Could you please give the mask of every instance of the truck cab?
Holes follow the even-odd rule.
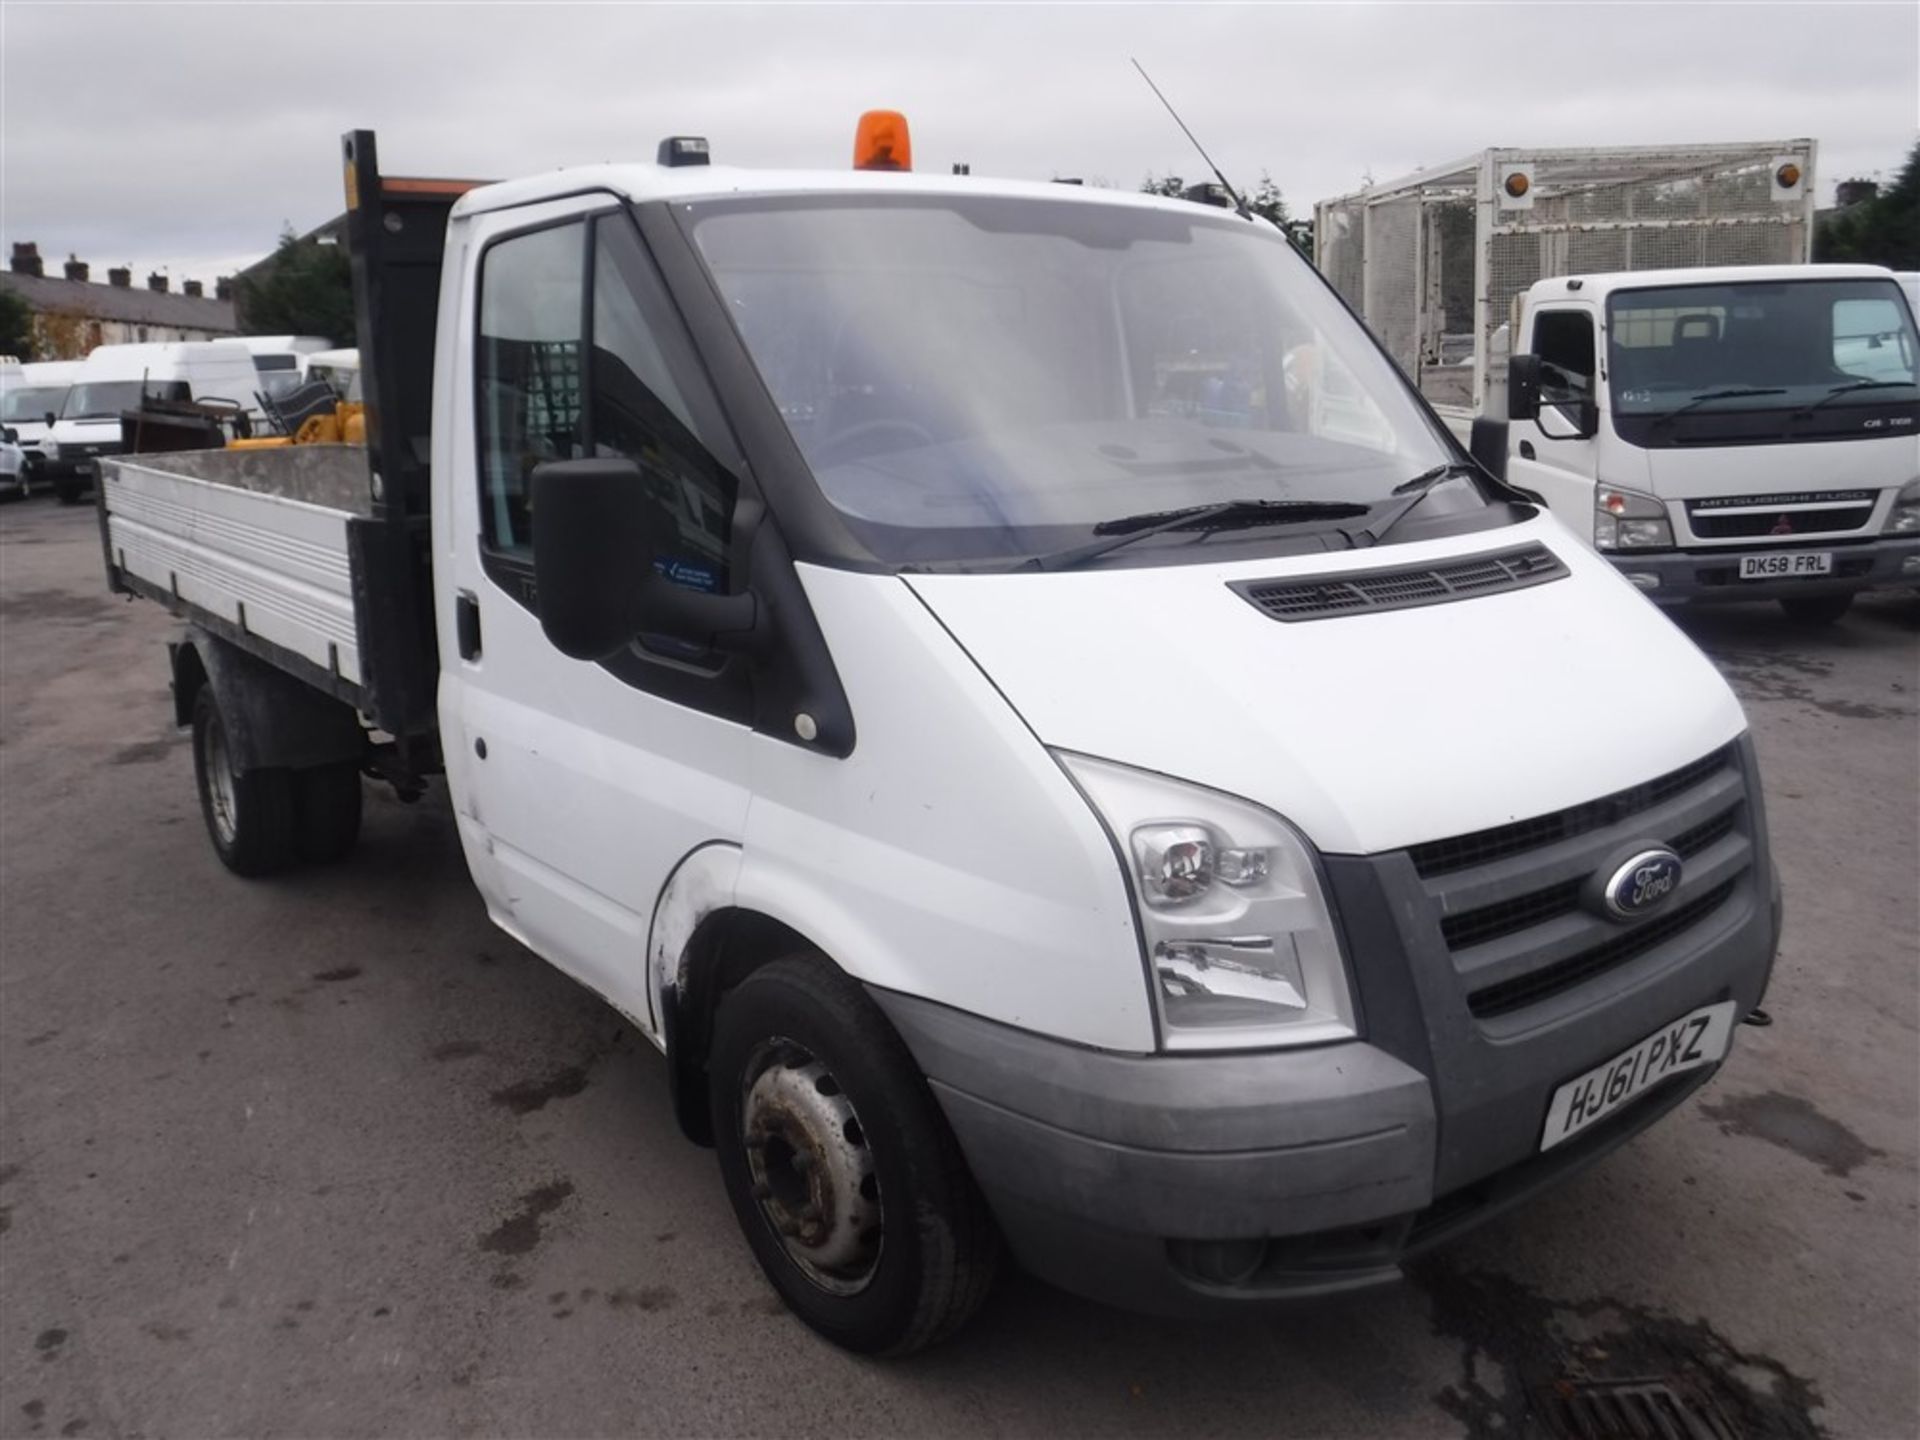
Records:
[[[1564,277],[1538,281],[1516,300],[1507,394],[1511,479],[1543,495],[1556,515],[1657,603],[1775,599],[1794,617],[1817,622],[1838,618],[1860,589],[1920,583],[1920,398],[1914,313],[1896,275],[1876,266],[1712,267]]]

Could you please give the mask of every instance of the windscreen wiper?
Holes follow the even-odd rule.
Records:
[[[1653,425],[1656,429],[1671,422],[1679,416],[1709,402],[1722,399],[1754,397],[1786,393],[1783,387],[1735,387],[1698,393],[1681,406],[1658,417]]]
[[[1350,501],[1238,499],[1213,504],[1127,516],[1101,522],[1093,528],[1101,538],[1059,551],[1030,557],[1013,568],[1055,571],[1074,568],[1114,550],[1151,536],[1184,528],[1244,528],[1268,524],[1287,524],[1326,519],[1344,519],[1366,514],[1370,507]]]
[[[1477,473],[1478,466],[1459,462],[1448,462],[1434,467],[1394,487],[1390,495],[1407,497],[1397,504],[1385,509],[1368,525],[1356,531],[1342,531],[1354,549],[1377,544],[1404,516],[1419,504],[1438,485],[1449,478]]]
[[[1816,411],[1844,394],[1862,390],[1878,388],[1913,388],[1915,381],[1882,380],[1862,378],[1834,386],[1822,397],[1792,412],[1788,419],[1790,425],[1811,415]]]

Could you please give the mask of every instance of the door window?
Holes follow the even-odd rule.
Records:
[[[1574,404],[1594,397],[1596,343],[1592,316],[1583,310],[1549,310],[1538,314],[1534,321],[1533,350],[1541,362],[1541,400],[1555,405]]]
[[[1875,380],[1910,383],[1915,376],[1915,359],[1900,302],[1892,298],[1842,299],[1832,303],[1832,354],[1835,369],[1846,375]]]
[[[738,461],[663,286],[625,216],[607,215],[503,239],[487,249],[482,266],[478,373],[483,535],[492,555],[530,560],[533,514],[530,497],[531,473],[542,462],[591,456],[631,459],[663,513],[668,541],[661,554],[637,558],[680,585],[720,593],[729,587],[728,557]]]
[[[531,543],[530,485],[532,470],[545,460],[579,458],[585,454],[580,370],[585,248],[584,224],[577,222],[504,239],[488,249],[482,264],[478,370],[483,536],[489,549],[529,558]]]
[[[715,457],[715,450],[730,454],[712,397],[706,390],[663,288],[629,223],[621,216],[605,216],[596,221],[588,414],[592,454],[633,460],[664,515],[671,542],[652,562],[666,578],[698,590],[723,594],[729,588],[728,553],[737,488],[732,468]]]

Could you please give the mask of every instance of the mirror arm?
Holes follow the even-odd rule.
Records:
[[[754,649],[762,631],[760,605],[753,592],[719,595],[692,590],[655,575],[645,582],[642,610],[650,627],[671,636],[732,653]]]

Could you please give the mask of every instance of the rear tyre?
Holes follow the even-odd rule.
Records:
[[[71,472],[63,472],[53,479],[53,489],[61,505],[78,505],[85,496],[87,487],[84,478]]]
[[[1781,599],[1779,603],[1788,618],[1798,624],[1813,626],[1823,626],[1835,623],[1847,613],[1853,604],[1854,596],[1850,593],[1788,597]]]
[[[363,790],[358,762],[346,761],[293,772],[297,832],[297,848],[301,860],[316,863],[329,863],[345,858],[355,846],[361,826]]]
[[[715,1025],[709,1068],[713,1131],[724,1183],[737,1218],[765,1274],[791,1309],[821,1335],[852,1352],[907,1355],[952,1334],[979,1308],[996,1276],[1000,1247],[997,1230],[932,1093],[903,1043],[860,986],[818,953],[806,952],[759,968],[722,999]]]
[[[196,778],[205,825],[216,853],[229,870],[246,877],[261,877],[285,869],[296,858],[296,815],[291,772],[283,769],[236,770],[226,726],[210,685],[203,685],[195,697],[193,716],[193,744]]]

